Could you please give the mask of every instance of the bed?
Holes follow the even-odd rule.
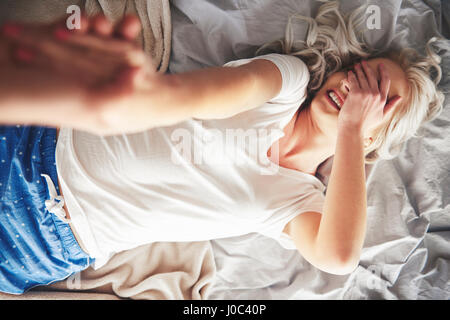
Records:
[[[446,94],[444,109],[439,117],[424,127],[419,136],[408,141],[397,159],[386,161],[380,161],[367,169],[368,207],[368,230],[359,266],[351,275],[338,276],[319,271],[304,260],[298,252],[282,248],[275,240],[256,234],[196,243],[156,243],[126,252],[114,257],[106,267],[96,271],[88,270],[65,281],[43,288],[37,288],[22,296],[0,295],[0,299],[203,299],[450,299],[450,291],[450,40],[450,3],[446,1],[430,0],[391,1],[371,0],[371,4],[379,5],[382,9],[382,28],[364,34],[370,43],[380,49],[385,49],[392,45],[407,45],[422,49],[426,39],[437,34],[447,38],[436,43],[443,61],[443,79],[440,86]],[[313,17],[321,2],[311,0],[223,0],[171,0],[172,39],[169,72],[181,72],[209,66],[216,66],[235,59],[251,57],[260,45],[283,37],[287,20],[294,12]],[[342,1],[342,10],[348,12],[366,1]],[[326,184],[332,158],[321,167],[320,178]],[[302,23],[295,23],[295,32],[301,40],[307,27]]]

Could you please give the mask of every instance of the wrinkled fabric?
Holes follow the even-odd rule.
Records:
[[[112,298],[118,297],[145,300],[201,300],[207,297],[215,278],[215,267],[213,255],[210,243],[206,241],[200,242],[183,242],[176,243],[162,242],[154,243],[116,254],[111,259],[105,266],[97,270],[90,268],[65,281],[54,284],[47,288],[55,291],[54,297],[58,297],[57,292],[63,294],[69,290],[81,290],[85,293],[102,295],[107,294]],[[85,298],[81,292],[79,297],[75,293],[71,296],[76,299]]]
[[[0,294],[0,299],[21,299],[52,300],[56,299],[83,300],[109,300],[128,299],[151,300],[202,300],[208,296],[216,277],[214,259],[210,241],[177,243],[162,242],[149,244],[130,250],[124,251],[113,256],[106,265],[97,270],[89,268],[64,280],[45,287],[41,287],[31,290],[20,296]]]

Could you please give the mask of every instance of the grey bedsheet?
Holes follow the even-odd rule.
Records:
[[[390,161],[380,161],[372,169],[368,179],[368,230],[360,265],[350,276],[336,276],[319,271],[304,260],[297,252],[283,249],[273,240],[256,234],[212,241],[217,269],[217,277],[209,299],[450,299],[450,94],[447,93],[443,113],[434,121],[424,127],[420,136],[409,141],[398,158]],[[274,0],[230,0],[226,1],[210,0],[172,0],[173,22],[173,46],[171,62],[169,68],[172,72],[181,72],[207,66],[219,65],[234,59],[253,56],[256,48],[263,43],[283,37],[288,16],[298,12],[312,17],[320,4],[316,1]],[[426,39],[440,33],[449,38],[450,6],[449,1],[429,0],[391,1],[375,0],[369,3],[381,5],[382,11],[382,29],[364,33],[371,44],[379,48],[386,48],[392,45],[407,45],[421,49]],[[443,58],[444,78],[440,86],[446,93],[450,90],[450,40],[443,40],[438,43]],[[366,1],[342,1],[342,10],[347,11]],[[295,31],[299,39],[303,39],[306,30],[304,24],[298,24]]]

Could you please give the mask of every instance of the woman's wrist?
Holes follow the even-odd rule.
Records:
[[[362,127],[360,123],[347,121],[346,122],[342,121],[341,120],[338,124],[338,135],[345,136],[357,137],[363,139],[364,137],[363,131]]]
[[[148,76],[138,76],[134,79],[128,79],[129,83],[125,85],[130,87],[122,92],[120,88],[116,91],[107,94],[94,92],[92,99],[86,99],[86,103],[90,105],[90,109],[94,110],[95,116],[99,121],[100,134],[131,133],[150,129],[156,127],[170,125],[177,123],[191,117],[190,111],[188,109],[189,99],[183,94],[179,84],[173,75],[157,74],[153,74]]]

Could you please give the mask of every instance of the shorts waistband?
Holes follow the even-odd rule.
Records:
[[[56,144],[56,129],[48,128],[43,133],[41,140],[41,145],[43,149],[42,158],[42,171],[44,174],[49,176],[51,185],[47,182],[48,196],[49,200],[53,199],[51,188],[54,188],[59,195],[60,193],[58,182],[55,156]],[[68,221],[56,215],[51,212],[57,233],[59,234],[63,247],[66,252],[68,258],[76,260],[83,259],[87,259],[88,266],[93,260],[87,253],[83,251],[73,233]],[[58,196],[58,199],[62,202],[59,204],[64,204],[64,200],[62,196]]]

